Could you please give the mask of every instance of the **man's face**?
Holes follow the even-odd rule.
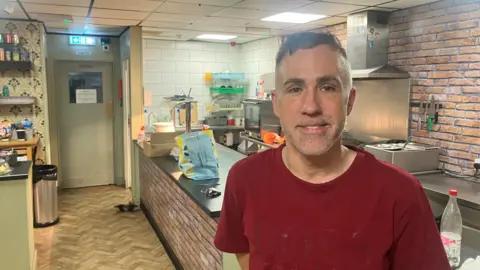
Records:
[[[287,55],[277,68],[276,89],[273,99],[274,111],[280,119],[288,144],[293,146],[302,154],[306,156],[320,155],[328,151],[333,144],[339,139],[345,123],[346,117],[350,112],[355,98],[355,89],[346,89],[342,79],[345,71],[341,64],[340,55],[330,47],[326,45],[321,45],[311,49],[299,50],[292,55]]]

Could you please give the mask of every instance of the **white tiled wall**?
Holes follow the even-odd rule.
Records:
[[[261,74],[273,72],[275,67],[275,56],[278,49],[278,43],[277,38],[269,38],[231,47],[230,44],[188,41],[184,42],[148,39],[144,39],[143,47],[144,67],[144,88],[152,92],[152,110],[161,106],[164,101],[163,97],[182,93],[182,89],[186,94],[192,87],[192,94],[199,102],[199,119],[203,119],[205,115],[205,104],[210,101],[210,86],[205,84],[204,77],[205,72],[220,72],[227,69],[233,72],[242,72],[246,73],[248,83],[246,95],[250,97],[255,95],[256,82]]]
[[[259,79],[260,75],[267,73],[274,72],[275,70],[275,60],[277,52],[279,48],[279,39],[275,37],[246,43],[241,45],[242,68],[246,75],[249,81],[249,85],[247,88],[247,97],[255,97],[256,84]]]

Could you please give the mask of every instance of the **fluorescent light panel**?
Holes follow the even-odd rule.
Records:
[[[262,21],[268,21],[277,22],[290,23],[301,24],[310,22],[327,17],[327,16],[323,15],[311,14],[297,13],[289,12],[286,12],[278,14],[269,17],[263,18]]]
[[[228,40],[236,38],[237,36],[230,35],[226,35],[208,34],[204,34],[197,36],[198,39],[202,39],[219,40]]]

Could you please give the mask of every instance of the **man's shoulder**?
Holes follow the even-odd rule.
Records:
[[[264,168],[267,166],[272,165],[276,162],[277,151],[280,151],[280,149],[270,149],[251,155],[239,161],[233,165],[230,171],[240,171],[247,172]]]
[[[415,189],[421,188],[421,184],[419,182],[416,177],[411,174],[403,169],[397,166],[377,158],[371,154],[366,153],[368,161],[364,169],[365,172],[369,172],[373,175],[375,180],[384,183],[386,187],[399,191],[404,191],[409,190],[411,191]]]

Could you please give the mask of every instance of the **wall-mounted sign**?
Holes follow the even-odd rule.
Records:
[[[96,41],[95,37],[81,36],[69,36],[69,44],[72,45],[89,45],[93,46],[96,45]]]
[[[79,104],[97,103],[97,90],[95,89],[76,89],[76,103]]]

